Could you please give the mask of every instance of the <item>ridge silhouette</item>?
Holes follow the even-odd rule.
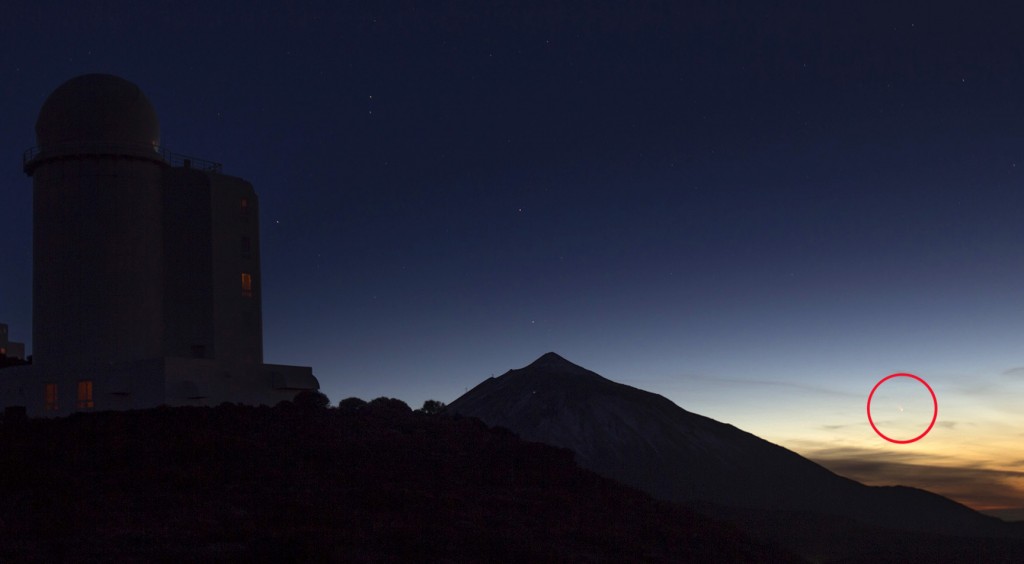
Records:
[[[767,511],[788,511],[856,521],[861,527],[880,527],[937,534],[986,537],[1019,536],[1021,529],[933,493],[909,487],[869,487],[839,475],[791,451],[735,427],[683,409],[662,396],[604,378],[553,353],[547,353],[529,365],[486,380],[449,404],[448,413],[477,417],[489,425],[507,428],[526,439],[571,449],[581,466],[646,492],[659,499],[705,506],[723,515],[750,514]]]

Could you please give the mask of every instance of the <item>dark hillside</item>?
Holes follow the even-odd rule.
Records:
[[[365,408],[349,414],[335,409],[303,409],[287,404],[275,408],[230,406],[99,413],[47,420],[12,420],[0,426],[0,561],[284,560],[549,561],[785,561],[788,556],[748,538],[734,528],[653,498],[576,467],[570,451],[520,440],[507,431],[490,430],[477,420],[425,415],[402,410]]]

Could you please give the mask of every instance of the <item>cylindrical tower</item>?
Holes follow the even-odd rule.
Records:
[[[112,75],[92,74],[75,77],[58,87],[45,101],[36,124],[37,146],[26,154],[24,171],[34,179],[33,215],[33,339],[34,361],[39,364],[110,363],[161,356],[163,270],[161,171],[165,164],[159,152],[159,122],[153,106],[136,85]]]

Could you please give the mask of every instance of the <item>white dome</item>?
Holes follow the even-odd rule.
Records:
[[[62,148],[76,145],[124,147],[113,152],[119,153],[134,147],[153,153],[159,145],[160,133],[159,121],[155,110],[149,100],[135,84],[115,76],[103,74],[87,74],[70,79],[52,92],[43,105],[36,123],[36,139],[40,150],[47,153],[52,151],[63,152]]]

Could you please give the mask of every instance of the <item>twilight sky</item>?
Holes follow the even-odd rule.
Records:
[[[329,398],[396,396],[416,407],[429,398],[451,401],[476,383],[554,351],[609,378],[665,395],[681,406],[755,433],[868,483],[902,483],[931,489],[983,510],[1024,508],[1024,55],[1024,7],[987,10],[938,1],[900,8],[889,3],[731,2],[698,9],[684,3],[546,2],[324,2],[306,7],[252,8],[248,2],[102,2],[97,6],[26,1],[5,7],[0,25],[0,236],[0,320],[31,347],[31,180],[21,172],[21,152],[34,144],[34,120],[47,94],[72,76],[90,72],[114,73],[140,85],[160,114],[165,148],[224,163],[224,172],[252,181],[261,200],[265,354],[267,361],[311,365]],[[864,411],[868,393],[878,380],[897,371],[925,377],[939,398],[939,421],[927,438],[910,445],[889,444],[871,430]],[[921,433],[932,413],[925,388],[904,377],[883,384],[872,406],[876,424],[901,439]]]

